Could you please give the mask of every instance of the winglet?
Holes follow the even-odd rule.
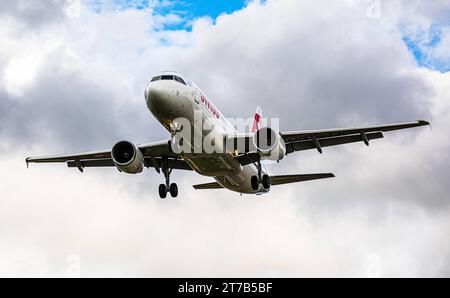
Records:
[[[27,157],[26,160],[26,164],[28,170],[29,167],[30,157]]]
[[[418,124],[423,125],[427,125],[431,126],[430,122],[425,120],[417,120]]]
[[[420,126],[424,126],[427,125],[431,128],[429,129],[432,130],[432,127],[430,122],[425,120],[417,120],[417,121]]]

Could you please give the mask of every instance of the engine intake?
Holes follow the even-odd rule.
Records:
[[[122,141],[115,144],[112,149],[111,153],[112,159],[117,168],[121,171],[131,174],[135,174],[139,173],[143,171],[144,163],[144,157],[141,151],[137,147],[137,146],[130,142],[126,141]]]
[[[255,134],[253,138],[254,144],[260,154],[262,159],[278,161],[282,159],[285,155],[286,149],[284,142],[279,132],[271,128],[267,127],[260,128]]]

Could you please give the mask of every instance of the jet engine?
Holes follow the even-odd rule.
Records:
[[[282,159],[286,153],[286,149],[284,141],[281,136],[279,132],[271,128],[267,127],[263,127],[256,132],[253,137],[254,144],[261,156],[261,159],[267,160],[278,161]]]
[[[112,149],[111,155],[114,163],[119,170],[129,174],[135,174],[139,173],[143,171],[144,163],[144,157],[141,151],[137,147],[137,146],[130,142],[126,141],[122,141],[115,144]]]

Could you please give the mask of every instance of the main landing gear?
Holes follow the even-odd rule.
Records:
[[[174,198],[178,196],[178,187],[176,183],[170,183],[170,175],[173,169],[169,169],[167,159],[163,159],[162,161],[161,168],[165,178],[165,184],[160,184],[159,187],[159,194],[161,199],[165,199],[167,197],[167,193],[171,193],[169,194]]]
[[[254,191],[258,190],[260,185],[261,184],[265,190],[266,190],[270,189],[271,185],[270,178],[267,174],[262,175],[261,164],[261,163],[259,160],[256,165],[258,169],[258,175],[256,176],[252,176],[251,179],[251,186]]]
[[[173,198],[177,197],[178,193],[178,188],[176,183],[171,183],[169,186],[162,184],[159,185],[159,194],[161,199],[165,199],[167,197],[167,193],[170,193]]]

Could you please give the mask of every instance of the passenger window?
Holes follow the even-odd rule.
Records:
[[[157,81],[161,79],[161,76],[155,76],[157,77],[153,77],[151,81],[152,82]]]

